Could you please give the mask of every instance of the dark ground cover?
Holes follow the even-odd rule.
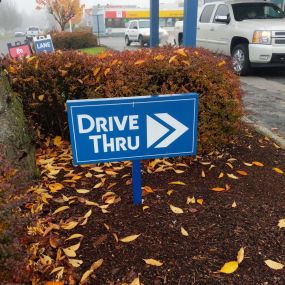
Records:
[[[103,259],[103,264],[86,279],[88,284],[130,284],[138,276],[143,285],[174,284],[258,284],[262,285],[285,284],[284,270],[273,270],[263,262],[268,259],[285,264],[285,229],[278,228],[278,221],[285,218],[285,175],[278,170],[285,170],[285,152],[269,140],[245,127],[236,140],[232,142],[228,149],[195,159],[183,158],[145,162],[143,169],[143,190],[143,206],[132,206],[131,166],[129,162],[114,164],[105,164],[82,167],[73,167],[70,160],[71,156],[69,145],[58,138],[46,142],[46,146],[38,150],[38,164],[42,172],[41,184],[31,190],[33,202],[26,206],[36,213],[34,228],[29,228],[31,237],[30,252],[30,268],[41,281],[55,280],[58,273],[71,284],[78,284],[83,275],[96,260]],[[225,262],[236,260],[237,253],[242,246],[245,251],[245,258],[233,274],[225,274],[218,272]],[[73,268],[68,262],[65,249],[80,242],[79,247],[76,251],[76,257],[68,257],[84,261],[79,267]],[[146,264],[143,259],[156,259],[164,264],[158,267]],[[133,241],[125,243],[119,240],[125,237],[139,234],[138,238]],[[184,212],[178,215],[170,209],[170,204],[180,208]],[[63,227],[74,221],[79,223],[72,229],[66,231]],[[84,236],[67,241],[64,240],[77,232]],[[57,213],[53,211],[63,206],[70,207]],[[189,236],[181,235],[181,226],[188,232]],[[50,274],[54,268],[59,270]]]

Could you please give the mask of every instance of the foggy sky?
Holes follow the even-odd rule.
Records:
[[[88,7],[99,4],[104,5],[108,3],[109,4],[119,5],[119,4],[123,5],[128,4],[135,4],[141,7],[149,7],[149,1],[151,0],[81,0],[81,3],[86,5]],[[32,11],[30,10],[35,10],[35,0],[2,0],[2,2],[9,1],[14,1],[14,2],[21,12],[22,9],[23,10],[27,12]],[[175,0],[163,0],[164,3],[175,2]]]

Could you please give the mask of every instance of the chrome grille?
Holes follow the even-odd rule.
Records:
[[[272,33],[273,43],[276,45],[285,45],[285,31],[273,31]]]

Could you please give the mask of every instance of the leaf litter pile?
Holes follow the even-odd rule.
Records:
[[[33,223],[27,229],[30,238],[28,267],[33,271],[33,284],[43,284],[48,281],[59,281],[52,284],[122,284],[126,285],[153,284],[285,284],[285,206],[285,152],[269,140],[245,129],[229,149],[194,158],[158,159],[144,162],[142,167],[143,181],[143,205],[133,206],[132,199],[131,162],[109,163],[73,167],[72,160],[70,145],[59,137],[47,139],[37,153],[37,161],[41,174],[40,181],[28,190],[30,203],[25,206],[34,215]]]

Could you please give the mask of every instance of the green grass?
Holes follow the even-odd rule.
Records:
[[[96,55],[100,53],[105,51],[107,49],[104,47],[94,47],[90,48],[86,48],[82,49],[79,50],[90,55]]]

